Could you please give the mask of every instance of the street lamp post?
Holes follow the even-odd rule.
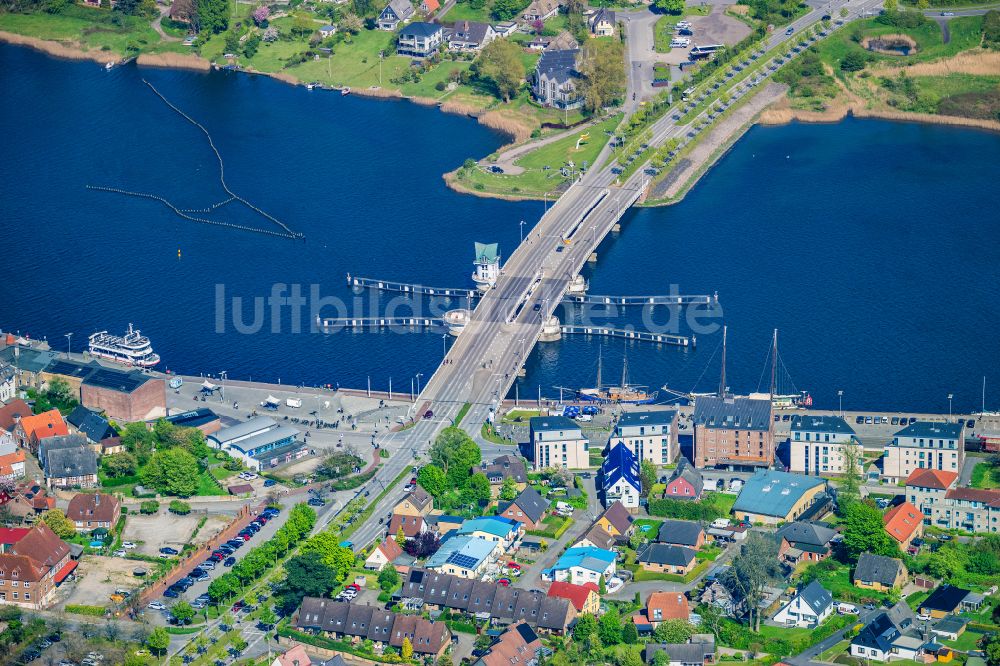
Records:
[[[417,373],[416,376],[417,392],[418,396],[420,392],[420,378],[422,377],[422,373]]]
[[[63,335],[67,338],[67,358],[69,359],[71,356],[71,340],[73,333],[71,332]]]
[[[952,408],[953,394],[949,393],[947,396],[949,403],[949,421],[952,417]]]
[[[227,371],[220,371],[219,375],[221,380],[221,401],[225,403],[225,382]]]
[[[448,334],[446,334],[448,333],[442,334],[442,340],[443,356],[444,358],[447,354],[447,340]]]
[[[842,406],[842,402],[843,390],[838,390],[838,394],[839,408],[841,419],[844,415]]]
[[[523,228],[525,224],[525,220],[521,220],[519,225],[520,227],[520,239],[521,243],[523,243],[524,237],[523,232]]]

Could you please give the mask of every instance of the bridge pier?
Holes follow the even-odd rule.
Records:
[[[597,255],[596,251],[590,254],[588,258],[588,262],[595,263],[597,262]]]
[[[543,325],[541,333],[539,337],[539,342],[549,342],[561,340],[562,334],[561,323],[557,316],[550,316]]]

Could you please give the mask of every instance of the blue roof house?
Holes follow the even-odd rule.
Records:
[[[602,577],[606,580],[616,573],[616,552],[591,546],[570,548],[562,555],[553,567],[543,570],[542,574],[543,580],[556,581],[565,581],[577,585],[581,585],[588,582],[598,584]]]
[[[638,510],[641,486],[639,475],[639,464],[637,458],[630,448],[619,441],[610,449],[601,467],[601,478],[602,500],[606,508],[616,501],[620,501],[625,508],[632,512]]]
[[[504,551],[509,550],[513,544],[524,532],[523,523],[500,516],[486,516],[465,521],[457,531],[455,535],[466,535],[480,538],[497,543],[500,543]]]
[[[823,495],[826,489],[826,480],[819,478],[771,470],[758,470],[745,483],[733,507],[735,517],[749,522],[773,525],[798,519]]]

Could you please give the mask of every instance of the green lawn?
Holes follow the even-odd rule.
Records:
[[[573,523],[572,518],[549,515],[543,519],[544,529],[540,530],[534,530],[526,532],[530,535],[549,538],[557,538]]]
[[[887,598],[887,594],[872,590],[855,587],[851,580],[849,567],[845,565],[839,565],[834,571],[821,573],[817,579],[835,598],[853,602],[867,601],[880,602]]]
[[[974,467],[971,479],[970,486],[973,488],[987,489],[1000,488],[1000,466],[996,466],[989,462],[980,462]]]
[[[818,655],[817,660],[825,662],[831,662],[838,656],[845,653],[849,648],[850,644],[850,640],[842,640],[827,650]]]
[[[962,652],[966,652],[977,649],[979,640],[983,638],[984,634],[976,632],[967,629],[957,640],[953,641],[945,640],[943,644],[954,649]]]
[[[704,572],[710,565],[712,561],[704,560],[698,563],[690,573],[684,576],[673,574],[646,571],[639,565],[636,570],[633,578],[635,582],[650,581],[666,581],[687,583],[693,580]]]
[[[634,524],[637,533],[643,535],[651,540],[655,540],[663,521],[654,519],[644,518],[634,520]],[[647,525],[650,526],[648,530],[643,531],[642,527]]]
[[[440,20],[450,23],[467,20],[477,22],[492,23],[493,19],[490,15],[490,3],[484,3],[482,7],[478,9],[472,7],[470,3],[466,1],[458,1]]]
[[[150,26],[149,21],[138,17],[121,17],[121,25],[113,25],[111,11],[75,5],[68,7],[59,14],[51,14],[46,12],[26,13],[0,13],[0,30],[49,40],[53,40],[78,45],[85,50],[101,50],[123,55],[129,47],[142,49],[160,43],[160,38]]]
[[[575,132],[564,138],[541,147],[517,159],[514,164],[525,169],[523,173],[515,175],[489,173],[479,168],[460,171],[459,181],[472,188],[495,192],[532,195],[539,195],[556,190],[565,179],[559,171],[571,161],[578,168],[585,164],[591,166],[607,140],[607,132],[617,127],[621,119],[621,115],[616,115],[592,127]],[[577,140],[584,134],[589,134],[589,138],[577,148]]]

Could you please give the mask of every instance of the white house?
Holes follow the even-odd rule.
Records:
[[[399,24],[407,21],[414,15],[415,11],[410,0],[390,0],[379,16],[377,22],[377,26],[379,30],[390,31],[395,31]]]
[[[789,627],[810,628],[815,628],[833,613],[833,601],[831,593],[821,586],[819,582],[814,580],[804,587],[799,589],[788,603],[782,607],[774,617],[774,621],[784,624]]]
[[[602,578],[606,580],[613,576],[616,570],[616,555],[614,551],[593,547],[574,547],[569,549],[562,555],[554,566],[542,571],[542,579],[550,581],[564,581],[579,585],[590,582],[598,584]]]
[[[609,442],[612,447],[618,443],[626,444],[640,461],[646,460],[656,465],[665,465],[673,462],[679,453],[677,419],[677,411],[643,411],[623,413],[617,422]]]
[[[626,445],[619,443],[612,446],[601,467],[601,479],[602,499],[606,508],[616,501],[620,501],[623,506],[631,512],[638,511],[641,487],[639,475],[639,467],[636,457]]]
[[[0,403],[6,403],[12,400],[15,395],[15,382],[16,372],[14,366],[4,363],[0,363]]]
[[[853,452],[856,463],[855,473],[860,473],[863,460],[863,451],[861,442],[855,437],[855,432],[844,419],[838,416],[819,416],[802,415],[793,417],[790,430],[790,471],[817,476],[848,473],[846,452]]]

